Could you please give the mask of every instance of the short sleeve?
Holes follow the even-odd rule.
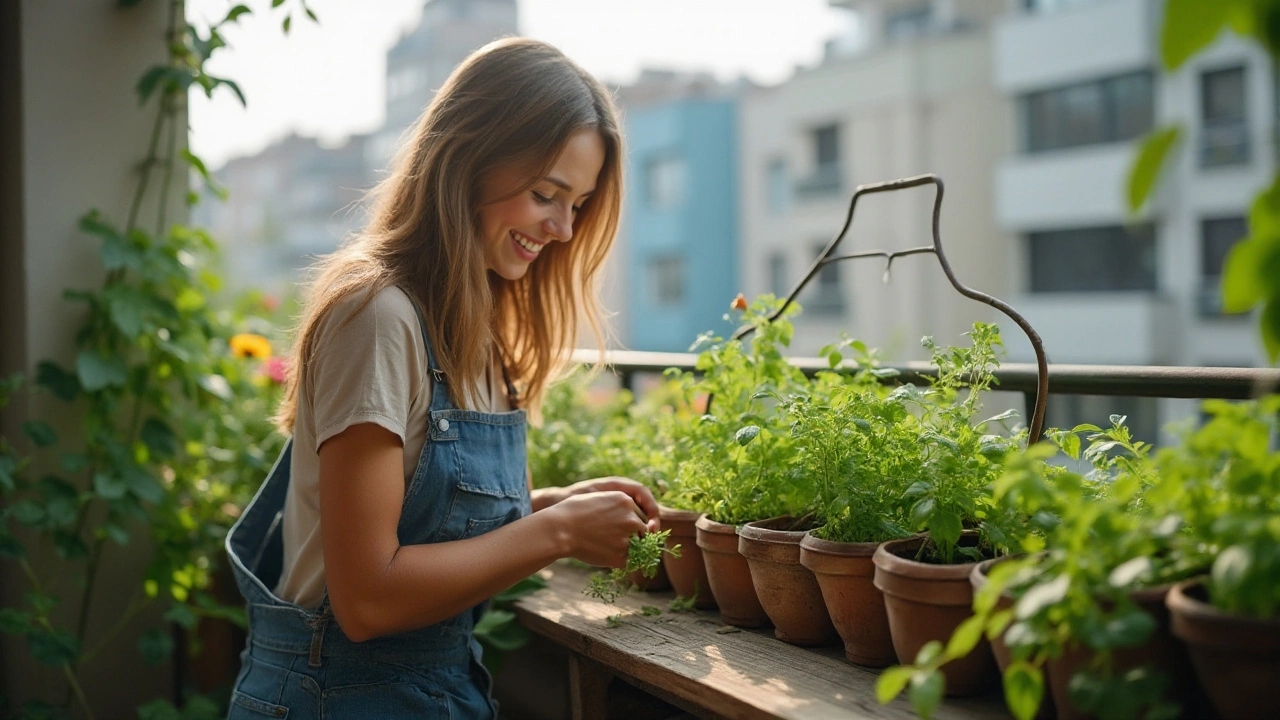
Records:
[[[417,318],[411,302],[399,288],[386,288],[360,307],[366,296],[360,292],[339,301],[317,328],[317,341],[308,372],[316,432],[315,451],[328,439],[357,424],[373,423],[395,433],[404,444],[411,409],[417,396],[423,391],[425,360]]]

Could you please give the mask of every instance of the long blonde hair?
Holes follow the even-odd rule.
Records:
[[[579,317],[587,321],[603,356],[607,333],[598,296],[598,276],[617,232],[622,196],[622,140],[615,106],[600,82],[548,44],[524,38],[506,38],[480,48],[457,68],[422,115],[412,135],[395,158],[390,176],[374,189],[369,224],[354,239],[318,262],[307,305],[299,326],[276,424],[290,433],[296,420],[299,391],[314,352],[317,327],[336,303],[352,293],[364,292],[361,308],[383,289],[396,284],[414,295],[424,309],[427,331],[454,403],[475,408],[479,380],[497,352],[524,405],[536,416],[545,387],[561,373],[576,342]],[[596,130],[605,145],[605,159],[595,190],[576,217],[572,242],[548,244],[520,280],[508,281],[486,272],[478,214],[483,180],[498,168],[512,166],[534,168],[524,192],[549,171],[569,139],[581,130]]]

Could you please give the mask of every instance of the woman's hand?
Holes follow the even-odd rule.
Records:
[[[570,495],[541,513],[554,521],[562,548],[562,554],[596,566],[623,567],[627,560],[630,538],[648,530],[642,511],[631,495],[624,491],[598,488]]]
[[[551,507],[569,498],[589,494],[614,491],[625,493],[641,511],[646,522],[645,532],[657,532],[660,528],[658,505],[650,490],[640,483],[630,479],[616,476],[582,481],[566,487],[558,488],[547,488],[537,491],[534,501],[534,511]]]

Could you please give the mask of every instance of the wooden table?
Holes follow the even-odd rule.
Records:
[[[549,586],[522,599],[514,606],[519,619],[531,630],[570,651],[570,703],[574,720],[604,720],[609,717],[610,682],[617,678],[699,718],[908,719],[916,717],[904,696],[885,707],[875,701],[874,686],[878,673],[846,663],[841,648],[803,649],[775,640],[771,630],[740,630],[723,624],[714,611],[670,612],[671,592],[633,592],[610,606],[581,594],[589,571],[559,562],[543,572]],[[995,694],[979,698],[947,699],[935,717],[943,719],[1007,718],[1002,700]],[[644,605],[662,610],[661,615],[643,616]],[[621,614],[621,624],[610,628],[607,617]]]

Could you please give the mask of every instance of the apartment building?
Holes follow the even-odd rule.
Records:
[[[946,253],[962,282],[1000,297],[1007,293],[1007,248],[1012,242],[996,223],[992,180],[998,159],[1009,151],[1013,131],[1005,97],[993,85],[991,28],[1005,6],[986,0],[832,0],[831,5],[858,12],[860,36],[833,39],[820,66],[802,70],[781,86],[746,91],[741,99],[739,144],[741,276],[746,293],[788,293],[809,270],[817,254],[841,230],[855,186],[934,172],[946,183],[940,231]],[[973,321],[998,319],[995,310],[959,296],[948,283],[935,258],[925,255],[896,260],[886,285],[883,261],[861,260],[826,267],[799,297],[805,312],[797,323],[793,352],[808,355],[843,332],[885,349],[887,360],[921,359],[920,336],[934,335],[942,342],[957,342]],[[932,244],[931,223],[934,189],[928,187],[867,197],[859,202],[853,226],[838,250],[841,254],[872,249],[896,250]],[[1003,323],[1007,335],[1017,331],[1010,321]]]
[[[1174,75],[1160,72],[1159,32],[1163,3],[1155,0],[1017,0],[995,26],[994,77],[1014,129],[1012,152],[1000,160],[994,177],[996,214],[1000,229],[1011,237],[1013,301],[1043,336],[1052,362],[1148,365],[1256,365],[1264,359],[1250,318],[1222,315],[1217,294],[1225,255],[1233,243],[1245,235],[1248,204],[1274,172],[1275,80],[1264,52],[1228,33]],[[1169,161],[1159,190],[1138,218],[1127,214],[1124,188],[1141,137],[1169,123],[1181,123],[1184,136]],[[1194,401],[1126,400],[1118,404],[1142,437],[1153,438],[1159,425],[1196,413]],[[1117,408],[1115,400],[1076,398],[1051,402],[1049,421],[1086,416],[1106,421],[1104,406]],[[1029,346],[1012,342],[1014,357],[1030,358]]]

